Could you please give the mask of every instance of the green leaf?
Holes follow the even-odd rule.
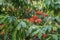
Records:
[[[17,25],[17,29],[20,30],[22,28],[26,28],[27,26],[25,22],[22,21],[18,23],[20,24]]]
[[[42,35],[42,34],[43,33],[39,32],[38,36],[41,40]]]
[[[8,35],[5,35],[4,38],[4,40],[7,40]]]
[[[12,40],[18,40],[16,38],[17,30],[15,28],[15,30],[12,34]]]
[[[48,40],[52,37],[50,37],[45,40]]]
[[[32,27],[31,25],[29,29],[28,27],[27,36],[32,33],[32,31],[36,30],[37,28],[37,26],[36,25],[32,25]]]
[[[37,30],[32,33],[32,37],[33,36],[39,33],[40,31],[40,29]]]
[[[17,26],[17,30],[20,30],[21,26],[19,23]]]
[[[20,25],[21,26],[24,28],[28,27],[27,26],[25,22],[22,21],[19,23]]]
[[[53,30],[56,31],[57,31],[57,27],[53,27]]]
[[[5,1],[4,0],[0,0],[0,5],[3,5],[1,4]]]
[[[58,35],[52,35],[52,37],[54,40],[58,40]]]
[[[49,33],[52,29],[52,26],[49,25],[48,27],[48,31]]]

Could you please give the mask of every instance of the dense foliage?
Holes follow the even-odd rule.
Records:
[[[60,40],[60,0],[0,0],[0,40]]]

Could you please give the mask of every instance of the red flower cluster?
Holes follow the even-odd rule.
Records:
[[[49,14],[44,14],[44,17],[47,17],[48,15]]]
[[[41,15],[42,15],[43,12],[40,10],[36,12],[36,14]],[[49,15],[45,13],[44,16],[45,17],[47,17]]]
[[[33,17],[29,19],[29,21],[39,23],[37,22],[42,22],[42,19],[39,19],[38,16],[33,16]]]
[[[41,15],[42,15],[42,11],[40,10],[36,12],[36,14]]]
[[[36,19],[35,22],[42,22],[42,19]]]
[[[31,17],[34,19],[38,19],[38,16],[34,15],[36,16]]]
[[[47,37],[47,34],[43,34],[42,37],[45,38]]]
[[[1,35],[4,36],[5,32],[3,31],[2,30]]]
[[[2,23],[4,24],[0,24],[0,26],[4,27],[6,24]]]
[[[28,20],[31,22],[39,23],[42,22],[42,19],[40,18],[36,15],[34,16],[33,16]],[[39,10],[35,13],[41,16],[41,15],[45,15],[43,16],[46,17],[49,15],[45,13],[43,14],[44,13],[40,10]]]
[[[34,19],[32,18],[29,19],[30,22],[34,22]]]

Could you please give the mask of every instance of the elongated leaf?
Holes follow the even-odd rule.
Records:
[[[16,38],[17,30],[15,30],[12,34],[12,40],[18,40]]]
[[[35,31],[32,33],[32,37],[33,36],[39,33],[40,29]]]
[[[52,35],[52,36],[54,40],[58,40],[58,35]]]

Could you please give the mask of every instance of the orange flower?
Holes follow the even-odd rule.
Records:
[[[0,24],[0,26],[4,26],[3,27],[7,24],[4,23],[2,24]]]
[[[42,19],[36,19],[35,22],[42,22]]]
[[[48,36],[45,34],[43,34],[42,37],[45,38]]]
[[[30,22],[34,22],[34,18],[30,18],[29,20]]]
[[[34,15],[36,16],[34,16],[31,18],[38,19],[38,16]]]
[[[3,30],[1,33],[3,37],[5,33],[5,32]]]
[[[30,8],[27,8],[26,11],[29,12],[30,12]]]
[[[34,37],[37,37],[38,35],[39,34],[35,34]]]
[[[42,11],[37,11],[37,14],[42,15]]]
[[[20,19],[20,15],[19,17],[16,19]]]
[[[52,33],[54,33],[54,30],[49,31]]]
[[[48,15],[49,14],[44,14],[44,17],[47,17]]]
[[[3,26],[6,26],[6,24],[3,24]]]

